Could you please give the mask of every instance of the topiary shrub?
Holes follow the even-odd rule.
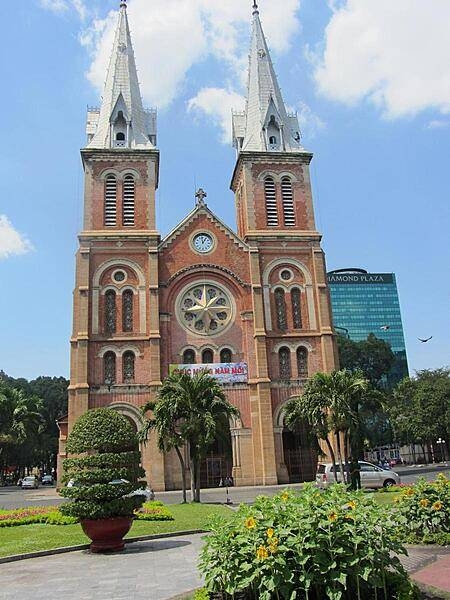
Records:
[[[65,459],[63,463],[64,470],[63,483],[71,482],[73,486],[61,488],[60,494],[72,501],[61,506],[60,510],[65,515],[84,520],[104,519],[114,517],[131,517],[136,509],[141,507],[145,500],[145,496],[134,492],[146,487],[146,482],[139,479],[146,474],[140,465],[140,453],[137,449],[138,445],[136,434],[127,419],[112,409],[102,408],[90,410],[79,418],[68,438],[66,448],[69,453],[78,455],[77,457]]]

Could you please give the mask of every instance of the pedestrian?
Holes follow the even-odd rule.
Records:
[[[358,460],[351,456],[349,467],[350,477],[350,490],[356,490],[361,489],[361,485],[360,466]]]

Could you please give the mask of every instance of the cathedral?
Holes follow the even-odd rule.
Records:
[[[302,147],[297,116],[288,112],[281,93],[261,23],[258,5],[254,4],[246,106],[245,111],[233,113],[233,140],[237,159],[230,181],[236,208],[236,228],[222,222],[209,208],[205,191],[197,191],[195,208],[163,238],[156,228],[155,195],[158,188],[160,153],[158,149],[156,111],[143,108],[128,21],[126,1],[122,2],[100,109],[87,109],[87,144],[81,151],[85,180],[83,223],[76,260],[68,421],[61,425],[60,456],[64,456],[65,439],[78,417],[90,409],[108,406],[125,415],[138,429],[141,405],[157,397],[159,387],[170,371],[206,369],[220,381],[229,400],[240,409],[240,418],[230,423],[229,438],[215,441],[201,466],[201,486],[217,486],[222,478],[231,477],[235,485],[268,485],[314,479],[317,456],[304,427],[293,433],[284,427],[283,407],[288,399],[301,393],[308,378],[318,371],[331,372],[337,363],[321,234],[316,230],[309,167],[313,155]],[[154,435],[141,450],[148,481],[155,490],[178,489],[182,483],[177,455],[159,453]]]

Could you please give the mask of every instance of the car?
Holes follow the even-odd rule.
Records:
[[[367,489],[377,489],[400,484],[401,480],[399,475],[393,471],[388,471],[368,462],[363,461],[359,461],[361,481],[361,487]],[[331,463],[319,463],[317,467],[316,479],[316,483],[319,488],[323,489],[335,483],[335,471],[336,473],[338,482],[342,482],[342,479],[339,465],[334,465]]]
[[[28,476],[23,478],[22,483],[21,485],[22,489],[36,489],[39,487],[39,483],[38,479],[34,476]]]
[[[54,479],[52,475],[44,475],[42,478],[42,482],[41,480],[42,485],[53,485],[54,483]]]
[[[147,486],[146,488],[139,489],[132,492],[124,497],[137,496],[144,496],[146,502],[155,500],[155,495],[154,490]],[[125,479],[116,479],[109,482],[111,484],[117,485],[122,484],[131,483]],[[81,484],[73,479],[70,479],[68,483],[67,482],[67,487],[79,487]]]

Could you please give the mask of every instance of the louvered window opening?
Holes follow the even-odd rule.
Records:
[[[269,177],[265,179],[265,191],[266,209],[267,225],[270,227],[278,226],[278,216],[276,196],[276,188],[274,179]]]
[[[295,288],[291,291],[292,312],[294,329],[302,329],[301,303],[301,293],[299,289]]]
[[[282,179],[281,186],[282,199],[284,220],[284,225],[290,227],[295,226],[296,224],[294,207],[293,192],[293,188],[291,180],[286,177]]]
[[[107,176],[105,183],[105,201],[104,220],[105,227],[116,226],[117,222],[117,182],[115,176]]]
[[[308,378],[308,351],[305,347],[301,347],[297,349],[297,360],[298,376],[300,379],[304,379]]]
[[[126,176],[124,180],[123,187],[123,226],[134,226],[135,222],[135,181],[133,176]]]
[[[104,356],[104,383],[107,385],[113,385],[116,381],[116,355],[112,352],[107,352]]]
[[[134,383],[135,377],[135,357],[134,352],[128,351],[123,354],[122,360],[123,380],[124,383]]]
[[[281,288],[275,289],[275,305],[277,322],[277,326],[280,331],[285,331],[287,328],[286,307],[285,298],[285,292]]]
[[[123,292],[122,299],[122,310],[123,332],[133,332],[133,303],[134,295],[131,290],[127,290]]]
[[[116,333],[116,316],[117,312],[116,307],[116,294],[114,291],[110,290],[105,293],[105,331],[107,335],[111,335]]]
[[[279,364],[280,380],[291,380],[291,354],[289,349],[284,347],[280,349],[279,354]]]

